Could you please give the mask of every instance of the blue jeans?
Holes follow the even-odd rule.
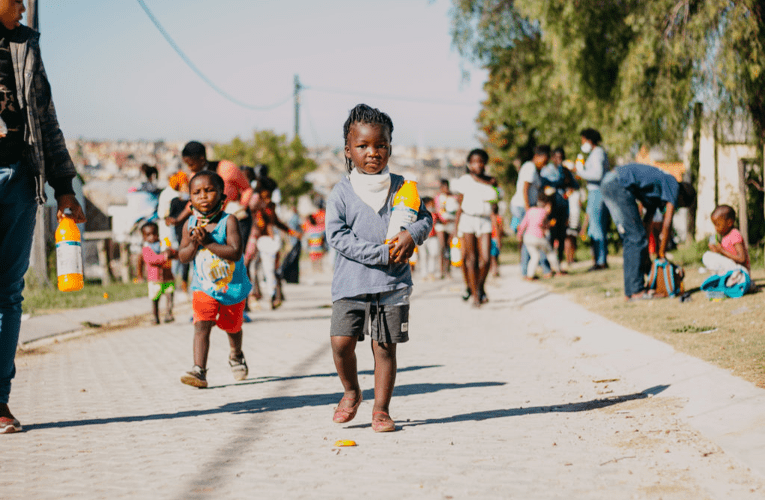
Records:
[[[8,403],[12,380],[15,375],[15,357],[20,329],[22,294],[24,287],[24,275],[28,269],[37,208],[35,197],[34,178],[25,171],[20,162],[9,166],[0,166],[0,259],[2,259],[0,267],[0,403]]]
[[[530,256],[526,247],[526,246],[521,243],[521,272],[522,276],[526,276]],[[511,213],[513,217],[513,220],[517,220],[519,225],[525,214],[525,207],[511,206]],[[543,274],[549,274],[552,272],[549,263],[545,254],[541,252],[540,257],[539,264]],[[518,227],[517,225],[513,228],[514,232]]]
[[[620,184],[615,172],[609,172],[604,178],[601,188],[605,202],[615,223],[623,244],[623,271],[625,295],[629,297],[644,290],[644,276],[647,270],[645,264],[649,262],[648,255],[648,239],[635,196]]]
[[[590,236],[594,260],[596,264],[601,266],[606,264],[607,250],[607,241],[606,237],[607,229],[606,225],[609,220],[608,212],[603,200],[602,187],[599,189],[588,189],[587,214],[589,219],[588,228],[588,236]]]

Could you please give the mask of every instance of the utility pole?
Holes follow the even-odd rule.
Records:
[[[297,73],[294,76],[294,137],[297,138],[299,137],[299,119],[300,97],[300,93],[302,86],[300,82]]]
[[[49,284],[47,272],[47,256],[45,236],[46,232],[45,221],[45,213],[48,207],[42,206],[38,206],[33,237],[32,250],[30,256],[30,265],[29,270],[32,280],[36,286],[43,287]],[[28,0],[27,17],[27,25],[31,28],[39,31],[39,25],[38,4],[37,0]]]

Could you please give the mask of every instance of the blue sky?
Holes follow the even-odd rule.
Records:
[[[361,101],[390,113],[394,123],[394,143],[405,145],[473,147],[478,145],[475,117],[480,109],[486,72],[465,63],[451,46],[449,0],[323,0],[143,0],[175,41],[201,71],[230,95],[251,105],[268,106],[291,98],[295,73],[307,88],[302,94],[300,133],[306,145],[342,145],[342,125],[350,108]],[[42,51],[62,128],[68,138],[199,140],[229,141],[236,136],[248,139],[254,130],[269,129],[293,137],[294,119],[292,100],[270,111],[255,111],[240,107],[217,94],[186,65],[151,22],[136,0],[38,0]],[[469,69],[472,78],[465,83],[460,70]],[[389,99],[403,95],[411,100]]]

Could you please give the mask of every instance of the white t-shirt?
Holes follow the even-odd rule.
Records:
[[[180,193],[171,187],[164,188],[158,197],[157,214],[159,220],[157,221],[159,238],[161,242],[164,242],[165,238],[170,238],[171,242],[176,243],[175,226],[166,226],[165,219],[169,216],[170,206],[173,199],[180,196]]]
[[[537,201],[537,195],[538,191],[541,186],[541,178],[535,164],[531,161],[527,161],[522,166],[519,172],[516,189],[515,193],[511,200],[511,206],[520,207],[525,207],[523,192],[525,182],[530,183],[528,195],[529,206],[535,206]]]
[[[464,195],[461,206],[464,213],[475,216],[491,216],[491,202],[496,203],[498,199],[497,191],[493,186],[477,181],[470,174],[465,174],[452,184],[452,192]]]

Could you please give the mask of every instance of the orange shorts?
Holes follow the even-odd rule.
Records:
[[[221,329],[228,333],[236,333],[242,330],[243,317],[243,313],[245,306],[245,300],[233,305],[224,305],[208,295],[201,291],[194,291],[192,301],[194,323],[202,321],[213,321]]]

